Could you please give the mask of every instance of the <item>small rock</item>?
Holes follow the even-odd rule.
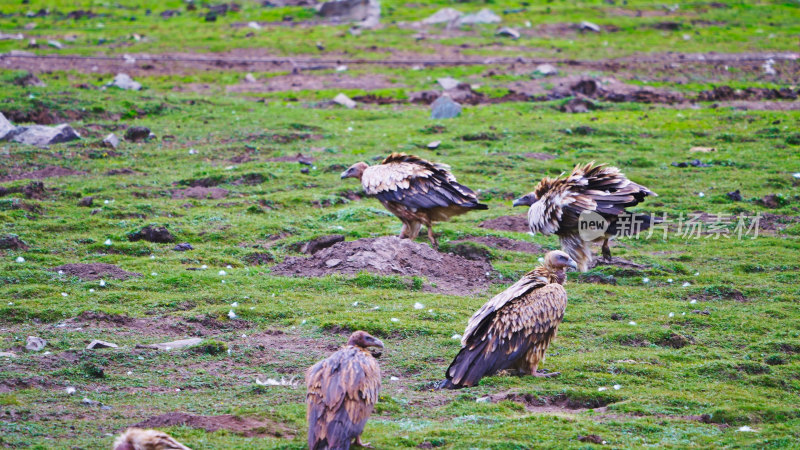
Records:
[[[551,76],[556,75],[559,73],[558,69],[554,66],[550,64],[540,64],[535,68],[534,73],[543,76]]]
[[[451,99],[450,96],[445,94],[440,97],[431,104],[431,119],[444,119],[458,117],[462,111],[461,105]]]
[[[343,261],[339,259],[330,259],[325,262],[325,265],[330,268],[334,267],[338,265]]]
[[[91,349],[112,348],[118,348],[118,345],[116,344],[100,340],[93,340],[87,345],[86,349]]]
[[[105,137],[102,142],[102,146],[115,149],[118,147],[119,143],[119,138],[113,133],[111,133]]]
[[[65,393],[69,395],[76,393],[76,388],[71,386],[69,386],[65,388]]]
[[[311,240],[307,242],[300,247],[300,251],[303,253],[312,255],[337,243],[345,241],[345,237],[343,235],[335,234],[319,237]]]
[[[742,201],[743,199],[739,190],[738,189],[732,192],[729,192],[725,195],[732,201],[736,201],[734,202]]]
[[[438,84],[445,90],[448,90],[456,88],[460,83],[459,81],[451,77],[445,77],[437,79]]]
[[[356,102],[351,99],[343,93],[339,93],[335,98],[334,96],[333,102],[340,105],[351,109],[356,107]]]
[[[100,403],[98,402],[85,397],[84,397],[81,402],[83,405],[90,406],[99,405]]]
[[[0,40],[23,40],[24,36],[20,33],[14,34],[8,34],[0,33]]]
[[[601,32],[601,27],[593,23],[586,21],[584,21],[579,24],[579,30],[584,31]]]
[[[247,26],[250,28],[256,30],[260,30],[262,29],[261,25],[254,21],[252,21],[247,24]]]
[[[12,358],[17,356],[15,352],[0,352],[0,357]]]
[[[427,148],[430,149],[436,149],[440,146],[441,142],[442,141],[433,141],[428,144],[427,143]]]
[[[247,73],[244,78],[246,82],[253,83],[257,82],[257,81],[255,77],[252,73]]]
[[[83,197],[77,204],[77,206],[82,207],[91,207],[93,204],[93,197],[91,196],[86,196],[88,197]]]
[[[118,73],[112,81],[107,85],[119,88],[125,90],[141,90],[142,86],[141,84],[135,81],[128,75],[124,73]]]
[[[586,99],[575,97],[571,99],[561,107],[561,112],[574,113],[586,113],[591,110],[596,109],[594,103]]]
[[[717,149],[713,147],[707,147],[693,146],[695,147],[691,147],[689,151],[692,152],[696,152],[707,153],[716,152]]]
[[[37,352],[42,350],[46,345],[47,341],[41,338],[33,336],[28,336],[26,342],[26,347],[25,345],[26,350],[31,351]]]
[[[191,244],[187,243],[179,243],[172,249],[175,251],[182,251],[180,252],[186,251],[193,250],[193,248]]]
[[[59,49],[63,49],[63,44],[56,40],[48,40],[48,45],[54,48]]]
[[[778,208],[781,206],[782,200],[778,195],[774,194],[768,194],[763,197],[760,201],[761,204],[766,207],[772,209]]]
[[[516,40],[520,38],[520,33],[516,30],[512,28],[508,27],[503,27],[497,31],[496,35],[501,36],[511,37],[512,39]]]
[[[15,128],[12,132],[5,135],[6,139],[10,138],[13,141],[42,148],[52,144],[67,142],[80,139],[80,135],[68,124],[63,124],[53,127],[41,125],[21,126]]]
[[[125,133],[125,139],[129,141],[136,142],[149,138],[151,134],[151,130],[149,128],[141,126],[135,126],[127,129]]]
[[[147,348],[163,350],[169,350],[183,348],[200,344],[204,340],[201,338],[191,338],[189,339],[179,340],[170,342],[153,344],[137,344],[135,348]]]
[[[479,24],[490,24],[503,22],[501,18],[488,9],[482,9],[477,13],[473,14],[469,14],[461,17],[456,21],[456,26]]]
[[[128,234],[129,241],[133,241],[144,240],[155,243],[169,243],[174,242],[175,238],[164,226],[158,226],[148,225],[137,232]]]
[[[424,25],[430,25],[444,23],[450,23],[454,22],[463,16],[461,12],[452,8],[443,8],[427,18],[426,18],[419,22]]]
[[[15,126],[0,112],[0,141],[4,140],[6,136],[10,134],[11,132],[15,130]]]
[[[19,86],[26,87],[31,87],[29,86],[38,87],[46,87],[47,85],[37,77],[29,72],[28,72],[23,75],[14,79],[13,83]]]

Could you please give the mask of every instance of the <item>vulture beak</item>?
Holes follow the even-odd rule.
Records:
[[[574,270],[578,270],[578,267],[576,262],[571,258],[569,258],[568,261],[568,267],[572,268]]]
[[[373,337],[371,341],[370,342],[370,346],[375,347],[384,348],[384,346],[383,342],[379,339]]]
[[[531,193],[514,200],[512,204],[513,207],[524,206],[530,206],[537,201],[535,195]]]
[[[340,178],[343,179],[348,178],[350,173],[350,169],[347,169],[347,170],[341,173]]]

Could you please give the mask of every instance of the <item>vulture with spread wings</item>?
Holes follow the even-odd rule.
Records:
[[[182,444],[167,434],[157,430],[148,429],[130,428],[117,438],[113,447],[114,450],[191,450],[190,448]]]
[[[484,304],[471,318],[462,339],[462,348],[446,371],[446,379],[438,387],[452,389],[477,385],[482,377],[505,371],[543,377],[553,376],[559,373],[543,373],[538,371],[538,366],[544,359],[545,352],[557,333],[557,329],[563,318],[567,302],[567,294],[563,287],[566,277],[565,268],[576,268],[576,263],[563,251],[551,251],[545,257],[543,265],[526,274],[519,281]]]
[[[488,206],[478,202],[477,195],[470,189],[458,183],[447,165],[429,162],[416,156],[399,153],[392,153],[381,164],[369,166],[364,162],[356,163],[341,174],[341,178],[353,177],[359,179],[366,194],[375,197],[392,213],[402,221],[401,238],[415,239],[419,235],[421,224],[426,226],[429,240],[434,248],[438,247],[432,228],[432,222],[441,222],[474,209],[485,210]]]
[[[360,446],[369,446],[362,442],[360,436],[378,398],[381,380],[380,368],[376,360],[369,351],[369,347],[384,347],[380,340],[363,331],[356,331],[350,337],[346,346],[308,369],[306,373],[307,397],[308,444],[310,450],[337,449],[348,450],[352,444]]]
[[[617,168],[592,163],[577,165],[567,178],[543,178],[534,191],[513,201],[513,206],[530,206],[528,213],[528,224],[532,233],[540,232],[545,235],[558,234],[563,249],[577,262],[581,272],[587,271],[592,257],[590,243],[602,241],[602,254],[605,259],[611,259],[609,240],[615,236],[629,236],[645,230],[656,222],[649,215],[628,213],[625,208],[637,205],[648,196],[658,196],[653,191],[630,180]]]

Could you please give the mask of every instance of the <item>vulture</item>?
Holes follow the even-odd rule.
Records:
[[[542,377],[549,377],[559,374],[537,372],[538,366],[544,359],[545,352],[556,335],[557,329],[563,318],[567,301],[567,294],[563,287],[566,277],[565,268],[577,268],[576,262],[562,251],[551,251],[545,256],[543,265],[526,274],[517,282],[484,304],[470,319],[461,341],[462,348],[446,371],[446,378],[438,388],[455,389],[477,385],[481,378],[505,371],[512,373]]]
[[[369,166],[364,162],[356,163],[341,174],[342,179],[351,177],[359,179],[366,194],[377,198],[388,210],[402,221],[400,238],[415,239],[419,234],[421,225],[425,224],[432,247],[437,248],[437,244],[432,227],[433,222],[447,221],[454,216],[466,213],[470,210],[485,210],[489,206],[479,203],[474,191],[458,183],[447,165],[430,162],[416,156],[402,153],[393,153],[377,165]]]
[[[308,444],[310,450],[337,449],[349,449],[351,445],[369,446],[361,440],[360,436],[378,398],[381,378],[380,368],[376,360],[369,351],[369,347],[384,347],[382,342],[364,331],[356,331],[350,337],[345,347],[309,368],[306,373],[307,397]]]
[[[615,236],[634,234],[647,229],[654,223],[650,216],[643,214],[629,214],[624,208],[634,206],[643,201],[646,196],[658,196],[647,188],[631,181],[617,168],[591,162],[585,165],[577,165],[567,178],[543,178],[533,192],[515,200],[512,206],[530,206],[527,217],[531,233],[541,232],[545,235],[557,234],[562,248],[578,263],[579,271],[587,271],[592,256],[590,242],[603,240],[602,253],[604,260],[612,259],[608,240]],[[601,225],[595,229],[580,227],[590,227],[592,223]]]
[[[114,444],[113,450],[191,450],[190,448],[182,444],[167,434],[157,430],[148,429],[130,428],[117,438]]]

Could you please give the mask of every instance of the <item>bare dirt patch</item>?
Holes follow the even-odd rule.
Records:
[[[15,181],[15,180],[28,179],[39,180],[52,177],[59,177],[85,174],[85,172],[78,171],[66,168],[55,166],[50,166],[34,171],[7,175],[0,178],[0,182]]]
[[[490,219],[482,222],[478,225],[480,228],[484,228],[502,231],[510,231],[522,233],[529,233],[529,227],[526,215],[517,215],[515,216],[502,216],[494,219]]]
[[[188,336],[197,337],[215,336],[227,332],[249,328],[250,324],[244,320],[236,319],[222,321],[214,317],[204,316],[184,319],[168,316],[138,318],[117,314],[110,314],[99,311],[85,311],[76,317],[62,322],[66,327],[85,327],[90,326],[97,330],[113,328],[116,335],[159,336],[179,337],[184,338]],[[190,304],[188,310],[195,306]]]
[[[528,152],[521,155],[523,156],[530,159],[534,159],[543,161],[555,159],[556,157],[557,156],[551,154],[538,152]]]
[[[306,165],[311,165],[315,159],[314,157],[307,155],[303,155],[302,153],[298,153],[295,155],[277,157],[273,157],[266,159],[266,161],[273,162],[295,162],[300,163]]]
[[[454,243],[467,242],[472,242],[496,249],[534,254],[540,254],[546,251],[539,245],[529,242],[516,240],[502,237],[490,236],[469,236],[465,238],[454,241]]]
[[[354,76],[335,74],[316,74],[312,75],[301,73],[297,74],[283,75],[267,78],[264,82],[246,82],[226,87],[227,92],[238,93],[252,92],[301,91],[309,90],[344,89],[374,90],[390,88],[400,88],[405,86],[390,82],[384,75],[370,74],[361,74]]]
[[[525,407],[527,411],[538,413],[565,413],[572,414],[585,411],[589,409],[600,412],[605,411],[605,407],[615,401],[613,398],[594,398],[583,400],[573,399],[563,395],[539,397],[532,394],[526,394],[514,392],[507,392],[503,393],[491,395],[488,397],[492,403],[497,403],[501,401],[510,401],[521,404]]]
[[[141,277],[142,273],[128,272],[112,264],[98,263],[80,264],[82,263],[73,263],[55,267],[48,270],[56,272],[63,271],[66,275],[78,277],[82,280],[96,280],[105,278],[110,279],[126,280],[130,278]]]
[[[617,257],[613,257],[609,259],[601,258],[594,258],[590,264],[589,268],[593,268],[601,266],[612,266],[626,269],[641,270],[646,269],[647,266],[636,263],[632,261]]]
[[[220,199],[224,198],[228,195],[229,191],[225,189],[216,187],[208,188],[197,186],[173,191],[172,196],[173,199],[183,199],[187,198],[202,199]]]
[[[340,242],[320,251],[308,258],[290,257],[273,268],[272,275],[320,277],[335,274],[344,274],[353,275],[363,271],[381,275],[414,276],[425,277],[430,284],[426,286],[426,290],[457,295],[467,295],[484,289],[492,283],[491,277],[494,271],[491,265],[485,261],[473,261],[457,256],[438,252],[427,245],[394,236]]]
[[[248,437],[263,436],[283,437],[291,439],[294,433],[283,425],[268,419],[260,419],[230,415],[210,416],[203,416],[177,412],[172,412],[149,418],[131,426],[141,428],[160,428],[178,426],[185,426],[204,430],[208,432],[215,432],[221,430],[225,430]]]
[[[759,224],[759,230],[775,231],[777,232],[782,231],[786,228],[794,224],[800,223],[800,216],[792,216],[766,213],[762,215]]]
[[[19,250],[28,250],[29,248],[28,244],[26,243],[17,236],[12,234],[11,234],[0,237],[0,249]]]

